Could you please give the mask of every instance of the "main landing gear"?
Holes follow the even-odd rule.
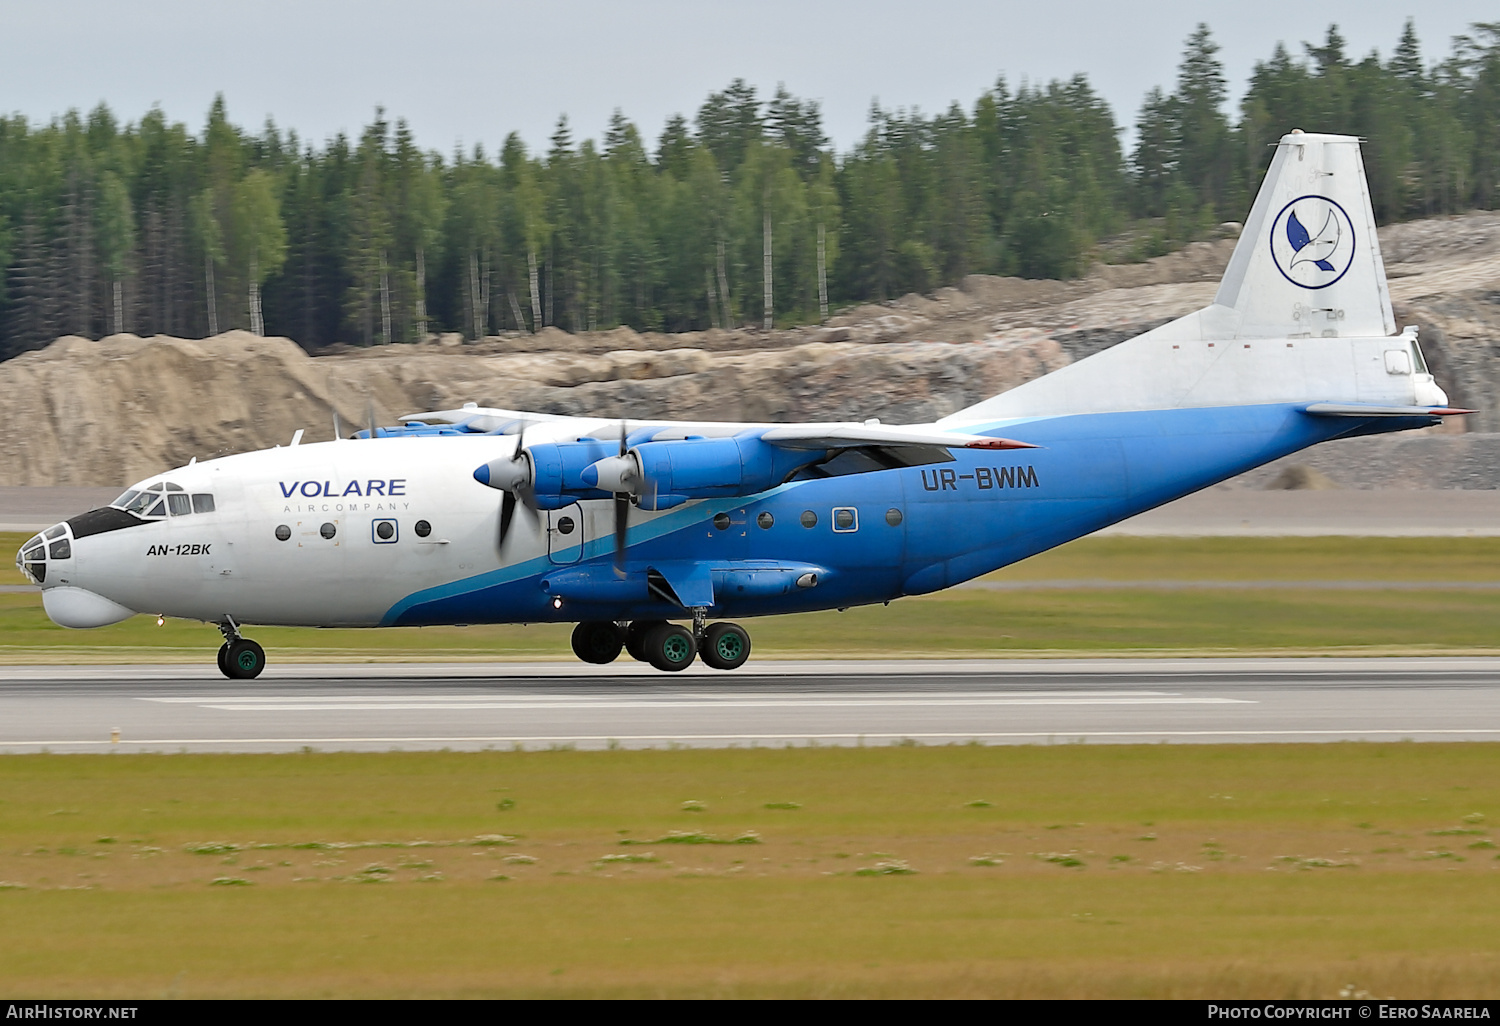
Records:
[[[725,622],[706,624],[704,610],[695,610],[693,629],[665,621],[638,620],[624,624],[608,621],[587,621],[579,623],[572,634],[572,646],[576,655],[585,662],[605,664],[615,661],[623,648],[633,659],[650,663],[659,670],[673,672],[685,669],[698,657],[709,667],[720,670],[735,670],[745,663],[752,646],[748,632],[737,624]]]
[[[216,624],[226,640],[218,652],[217,661],[219,670],[227,677],[233,679],[252,679],[258,676],[266,666],[265,652],[259,644],[240,635],[238,625],[226,615],[225,620]]]

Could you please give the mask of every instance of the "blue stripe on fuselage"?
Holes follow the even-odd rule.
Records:
[[[950,463],[792,483],[752,497],[693,503],[630,530],[628,559],[634,566],[660,559],[728,561],[749,559],[812,563],[831,571],[817,588],[759,600],[716,594],[715,616],[752,616],[871,603],[947,587],[1046,550],[1321,441],[1347,434],[1428,426],[1430,418],[1371,420],[1313,417],[1300,412],[1302,404],[1269,405],[1063,416],[985,426],[978,433],[1010,433],[1041,448],[1021,450],[956,450]],[[539,583],[553,567],[545,557],[409,595],[386,613],[384,625],[681,617],[685,611],[661,605],[554,609]],[[611,560],[612,537],[588,540],[580,563]],[[848,507],[858,513],[857,531],[835,531],[834,509]],[[709,522],[721,511],[732,514],[731,528],[717,531]],[[802,512],[816,513],[816,527],[803,527]],[[762,512],[773,515],[770,529],[756,525]],[[886,512],[900,510],[900,526],[889,525]]]

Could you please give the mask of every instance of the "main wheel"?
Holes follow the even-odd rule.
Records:
[[[227,660],[229,648],[229,643],[225,642],[220,647],[217,654],[217,665],[222,674],[227,677],[233,676],[230,672]]]
[[[607,621],[585,621],[579,623],[572,633],[571,641],[573,650],[581,661],[597,664],[608,664],[617,658],[624,642],[623,633],[614,623]]]
[[[750,653],[751,645],[749,634],[741,627],[733,623],[722,622],[712,624],[707,628],[700,656],[703,662],[712,668],[720,670],[735,670],[745,663]]]
[[[692,632],[681,626],[669,623],[661,623],[647,635],[643,649],[649,662],[660,671],[680,671],[691,665],[697,652],[697,647]]]
[[[630,623],[626,630],[626,635],[624,645],[626,651],[633,659],[643,662],[649,662],[645,649],[645,640],[651,631],[661,626],[665,625],[666,621],[652,620],[638,620]]]
[[[225,664],[228,675],[234,679],[253,679],[261,673],[265,666],[266,661],[263,647],[251,640],[242,638],[230,645],[225,657]]]

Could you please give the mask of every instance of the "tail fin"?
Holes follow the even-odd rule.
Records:
[[[1395,327],[1358,138],[1294,132],[1282,137],[1212,305],[942,419],[945,428],[1034,416],[1287,402],[1440,406],[1448,401],[1426,371],[1414,336],[1392,341]]]
[[[1295,131],[1282,137],[1217,294],[1214,306],[1224,308],[1220,329],[1234,326],[1234,334],[1214,333],[1219,338],[1281,338],[1391,335],[1395,327],[1358,138]]]

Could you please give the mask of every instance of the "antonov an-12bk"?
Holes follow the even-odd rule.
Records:
[[[284,447],[188,464],[132,486],[115,503],[60,523],[24,544],[17,563],[41,588],[47,614],[63,627],[96,628],[140,612],[212,622],[224,635],[218,665],[231,678],[254,678],[264,667],[264,651],[241,633],[250,624],[368,627],[447,624],[574,622],[573,650],[582,660],[608,664],[624,649],[663,670],[682,670],[698,657],[711,667],[733,670],[747,659],[751,638],[733,619],[885,602],[958,584],[1329,438],[1426,427],[1453,410],[1425,366],[1414,328],[1396,331],[1357,138],[1292,132],[1282,138],[1212,305],[929,425],[684,423],[553,416],[475,407],[413,415],[353,439]]]

